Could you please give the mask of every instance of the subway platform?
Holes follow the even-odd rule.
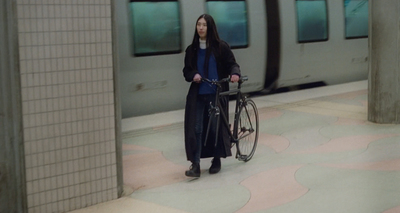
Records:
[[[251,161],[244,163],[232,157],[223,159],[221,172],[212,175],[207,172],[211,164],[211,159],[201,159],[201,177],[196,179],[186,177],[184,173],[190,165],[186,160],[184,148],[183,121],[183,110],[126,119],[122,120],[123,136],[123,158],[125,193],[123,198],[74,211],[72,213],[89,213],[174,212],[209,213],[253,212],[284,213],[390,213],[400,212],[400,125],[370,123],[367,119],[368,81],[362,81],[277,94],[254,98],[259,110],[260,132],[257,150]]]

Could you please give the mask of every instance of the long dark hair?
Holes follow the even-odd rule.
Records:
[[[203,18],[205,19],[207,26],[207,43],[207,47],[215,47],[219,45],[220,39],[216,26],[215,22],[212,16],[207,14],[202,14],[197,20],[196,22],[194,35],[192,43],[195,49],[199,47],[199,41],[200,37],[197,31],[197,24],[200,19]]]
[[[196,22],[194,35],[192,43],[192,47],[194,51],[195,50],[199,49],[200,42],[199,41],[200,37],[197,31],[197,24],[200,19],[203,18],[205,19],[207,25],[206,46],[207,47],[206,52],[206,59],[204,64],[205,72],[206,77],[208,77],[208,69],[209,59],[211,55],[211,53],[214,53],[214,57],[216,57],[217,58],[220,52],[220,45],[219,45],[221,41],[219,36],[215,22],[212,16],[207,14],[204,14],[200,15]],[[195,51],[195,52],[197,56],[197,51]]]

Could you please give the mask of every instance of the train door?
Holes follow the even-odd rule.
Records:
[[[279,14],[280,16],[279,9],[278,0],[266,0],[266,8],[267,30],[267,65],[265,83],[265,88],[268,90],[276,88],[276,82],[279,77],[280,50],[280,43],[281,45],[280,36],[280,32],[281,28]]]

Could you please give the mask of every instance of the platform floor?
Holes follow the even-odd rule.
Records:
[[[391,213],[400,212],[400,125],[384,124],[375,124],[367,121],[367,81],[350,83],[258,97],[254,99],[259,109],[260,125],[260,135],[258,147],[252,160],[246,163],[238,161],[233,157],[222,160],[222,169],[218,174],[210,175],[208,171],[211,159],[203,159],[201,163],[201,177],[197,179],[185,177],[184,172],[190,165],[185,156],[183,137],[183,110],[122,120],[123,134],[123,161],[126,195],[119,199],[75,211],[74,213],[185,212],[200,213],[262,212],[275,213]]]

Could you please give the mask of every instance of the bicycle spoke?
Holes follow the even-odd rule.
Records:
[[[237,146],[238,154],[237,156],[239,160],[248,161],[251,159],[254,154],[256,148],[258,137],[258,116],[257,109],[253,101],[247,99],[241,108],[238,123],[238,142]]]

